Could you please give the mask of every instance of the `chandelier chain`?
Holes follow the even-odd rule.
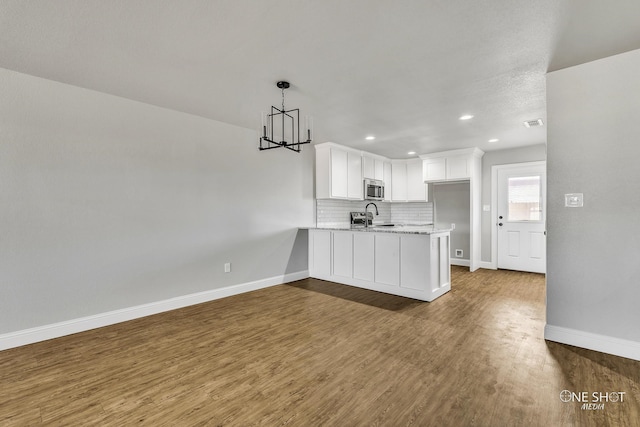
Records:
[[[282,93],[282,111],[285,111],[285,96],[284,92],[285,88],[283,88],[281,89]]]

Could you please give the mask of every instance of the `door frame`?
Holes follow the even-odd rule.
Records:
[[[497,165],[493,165],[491,171],[491,255],[491,269],[498,270],[498,246],[497,221],[495,217],[498,210],[498,171],[503,170],[515,169],[536,166],[544,166],[546,173],[546,160],[539,161],[516,163]],[[543,204],[545,224],[545,230],[546,228],[546,213],[547,199],[548,197],[545,190],[545,200],[543,200]]]

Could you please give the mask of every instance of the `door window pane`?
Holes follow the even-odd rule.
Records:
[[[508,178],[508,221],[541,221],[541,201],[540,197],[541,193],[541,176],[528,176],[526,177],[512,177]]]

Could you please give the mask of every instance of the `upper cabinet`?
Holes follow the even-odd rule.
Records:
[[[384,200],[391,202],[424,202],[428,200],[428,189],[423,176],[423,160],[419,158],[404,160],[390,160],[381,156],[357,150],[330,142],[315,145],[316,155],[316,199],[323,199],[363,200],[363,179],[375,179],[385,182],[385,191]]]
[[[449,180],[457,180],[470,179],[471,177],[472,163],[473,155],[462,155],[460,156],[451,156],[446,158],[446,178]]]
[[[446,180],[446,158],[423,159],[423,180],[426,182],[438,181],[442,181]]]
[[[469,149],[455,150],[437,153],[428,154],[419,156],[423,162],[423,178],[424,182],[454,181],[459,180],[469,180],[473,175],[473,171],[474,159],[481,158],[484,153],[477,148]]]
[[[383,180],[385,185],[384,200],[390,202],[392,199],[392,165],[390,161],[384,161],[383,166]]]
[[[362,152],[363,170],[363,178],[373,179],[380,180],[384,180],[384,164],[386,159],[368,153]]]
[[[395,202],[424,202],[428,200],[427,186],[423,180],[423,165],[421,159],[411,159],[407,160],[392,160],[392,183],[391,200]]]
[[[360,151],[350,149],[331,143],[315,145],[316,153],[316,198],[321,199],[336,199],[363,200],[362,156]]]

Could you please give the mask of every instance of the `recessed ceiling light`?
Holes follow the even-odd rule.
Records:
[[[369,140],[374,140],[375,138],[375,136],[368,136],[364,139]]]
[[[410,155],[414,155],[417,153],[414,151],[410,151],[406,154]]]
[[[490,143],[494,143],[500,141],[498,140],[500,139],[494,138],[487,141]]]
[[[464,115],[460,117],[459,116],[459,120],[468,120],[474,117],[475,116],[471,115],[467,114],[468,115]]]

